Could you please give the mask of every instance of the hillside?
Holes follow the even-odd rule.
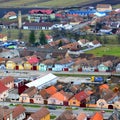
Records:
[[[22,7],[44,7],[42,8],[49,7],[56,7],[54,8],[59,7],[74,7],[89,6],[96,6],[98,4],[111,4],[115,7],[119,7],[120,5],[120,1],[118,0],[93,0],[95,1],[91,0],[66,0],[68,1],[62,0],[0,0],[0,8],[1,8],[5,7],[4,8],[8,7],[6,8],[11,7],[9,8],[13,7],[11,8]]]

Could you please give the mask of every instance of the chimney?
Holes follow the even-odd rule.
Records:
[[[21,11],[18,11],[18,29],[21,29],[22,27],[22,22]]]

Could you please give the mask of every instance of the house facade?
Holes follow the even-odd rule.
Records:
[[[0,34],[0,41],[4,41],[3,42],[7,41],[7,36],[8,35]]]
[[[99,64],[101,65],[98,65],[98,71],[102,72],[106,72],[109,68],[103,64]]]
[[[13,114],[12,113],[13,119],[11,120],[24,120],[26,117],[26,112],[25,114],[26,109],[21,105],[16,106],[15,109],[14,107],[12,112]]]
[[[14,70],[16,67],[16,63],[14,62],[9,60],[9,61],[6,62],[6,69],[9,69]]]
[[[40,104],[44,104],[44,100],[45,100],[40,94],[36,94],[34,97],[34,103]]]
[[[54,71],[61,71],[65,68],[68,69],[72,66],[74,62],[68,58],[69,59],[66,58],[64,59],[63,59],[55,63],[53,68],[51,69]]]
[[[26,30],[51,30],[51,28],[53,24],[54,23],[49,23],[46,22],[42,23],[27,23],[23,24],[23,29]]]
[[[58,92],[52,95],[48,98],[48,104],[53,104],[60,105],[64,105],[65,102],[69,102],[68,101],[72,95],[69,94],[63,91],[59,91],[61,92]]]
[[[47,71],[47,65],[43,64],[45,63],[40,63],[39,66],[39,70],[42,71]]]
[[[83,106],[81,105],[86,106],[86,102],[89,98],[89,96],[83,91],[82,91],[78,93],[73,96],[69,101],[69,105],[74,106]]]
[[[96,8],[98,12],[99,12],[112,11],[112,6],[109,4],[97,4]]]
[[[34,96],[37,92],[37,89],[35,87],[31,87],[27,89],[20,95],[19,100],[19,102],[32,103],[34,103]]]
[[[118,65],[117,63],[116,69],[115,67],[116,72],[120,72],[120,63]]]
[[[43,108],[45,107],[42,108],[36,112],[32,114],[31,115],[27,120],[50,120],[50,113],[47,108]]]

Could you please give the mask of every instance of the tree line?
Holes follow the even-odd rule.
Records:
[[[29,45],[31,46],[35,45],[33,46],[43,45],[47,44],[47,41],[46,36],[43,30],[41,30],[39,37],[39,41],[36,41],[35,32],[34,30],[31,30],[29,36]]]

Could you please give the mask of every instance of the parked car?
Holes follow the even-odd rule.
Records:
[[[47,107],[49,108],[47,109],[56,110],[56,106],[51,106],[53,105]]]

